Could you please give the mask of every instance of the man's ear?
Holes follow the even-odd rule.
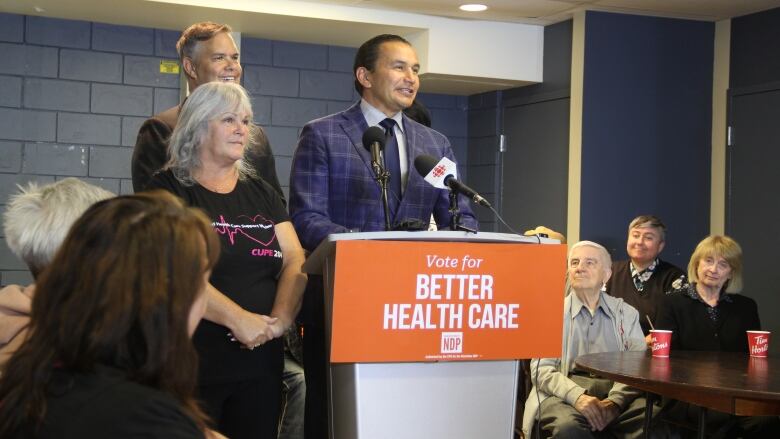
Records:
[[[603,281],[605,285],[607,284],[610,278],[611,278],[612,272],[611,268],[604,270],[604,277]]]
[[[371,72],[367,68],[363,67],[358,67],[355,73],[357,81],[365,88],[371,88]]]
[[[659,249],[658,253],[660,254],[663,250],[665,246],[665,241],[662,241],[659,245]]]
[[[186,76],[193,79],[197,79],[197,73],[194,62],[188,57],[184,57],[182,61],[182,67]]]

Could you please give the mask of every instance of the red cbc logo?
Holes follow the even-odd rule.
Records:
[[[443,165],[437,165],[432,171],[432,176],[437,178],[443,176],[446,169],[447,168]]]

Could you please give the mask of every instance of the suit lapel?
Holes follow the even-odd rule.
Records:
[[[342,115],[343,119],[340,125],[351,142],[357,154],[362,160],[373,176],[373,171],[371,167],[371,157],[369,152],[362,144],[362,136],[368,127],[358,102],[348,109]]]
[[[359,101],[342,114],[344,118],[341,127],[350,139],[357,155],[362,159],[368,173],[372,178],[375,176],[374,171],[371,165],[371,154],[362,143],[362,137],[364,133],[368,128],[367,123],[360,107]],[[391,222],[395,222],[394,218],[396,218],[401,209],[399,204],[394,213],[391,207]],[[376,209],[383,209],[381,201],[378,197],[376,203]],[[377,194],[381,194],[379,188],[379,184],[375,182],[377,190]],[[381,215],[384,215],[382,210]]]
[[[404,130],[406,139],[407,163],[408,176],[406,188],[396,211],[391,215],[393,223],[405,219],[409,216],[406,212],[409,200],[420,200],[424,191],[424,185],[428,185],[414,167],[414,160],[418,155],[428,153],[422,134],[413,123],[404,114]],[[342,119],[339,125],[350,140],[356,153],[361,159],[372,177],[374,174],[371,165],[371,159],[370,152],[362,145],[362,135],[368,127],[358,102],[348,109],[342,115]]]

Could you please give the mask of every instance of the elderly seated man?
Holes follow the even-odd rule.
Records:
[[[75,178],[66,178],[54,183],[42,186],[32,183],[11,197],[4,216],[4,231],[7,243],[12,252],[26,263],[35,279],[51,262],[73,223],[94,203],[115,196],[111,192],[84,182]],[[33,286],[22,287],[17,285],[8,285],[0,291],[0,369],[24,340],[29,318]]]
[[[534,386],[526,402],[523,426],[525,434],[529,438],[535,420],[539,421],[539,436],[544,437],[587,438],[604,436],[625,438],[640,437],[643,433],[645,399],[639,397],[640,392],[623,384],[591,376],[575,367],[575,360],[579,355],[602,352],[623,351],[644,351],[646,347],[637,310],[620,299],[604,294],[602,288],[611,275],[611,258],[604,246],[588,241],[581,241],[571,247],[568,259],[568,274],[571,290],[564,303],[562,358],[531,359],[531,379]]]

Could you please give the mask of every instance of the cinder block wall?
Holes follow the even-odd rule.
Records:
[[[496,209],[501,211],[501,204],[499,151],[500,136],[503,131],[503,124],[501,108],[503,104],[503,97],[501,92],[490,92],[470,96],[467,111],[468,129],[470,148],[466,152],[471,186],[494,205]],[[474,211],[480,223],[480,231],[499,231],[498,225],[493,213],[486,208],[476,207]]]
[[[179,79],[175,74],[160,73],[160,60],[178,60],[174,47],[181,31],[143,28],[8,14],[0,15],[0,104],[0,211],[4,211],[9,195],[16,191],[16,185],[32,181],[46,183],[73,176],[122,194],[132,192],[130,177],[130,160],[138,128],[146,118],[178,103]],[[278,174],[286,192],[292,156],[300,129],[307,121],[344,109],[357,100],[351,73],[355,49],[351,48],[255,39],[244,36],[241,43],[244,84],[253,97],[256,121],[266,128],[276,157]],[[444,95],[421,94],[420,99],[431,109],[434,128],[449,136],[465,172],[466,156],[468,98]],[[0,285],[29,283],[31,279],[25,265],[10,252],[0,231]]]

